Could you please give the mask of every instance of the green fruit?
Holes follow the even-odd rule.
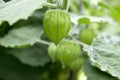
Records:
[[[80,49],[81,51],[80,46],[81,45],[77,44],[71,40],[63,40],[65,41],[61,41],[57,47],[56,51],[57,59],[62,63],[63,67],[66,65],[68,65],[72,62],[80,55]]]
[[[56,45],[55,44],[51,44],[48,49],[48,54],[54,63],[56,60]]]
[[[74,71],[77,71],[81,68],[84,61],[85,60],[81,57],[79,58],[78,58],[73,62],[69,65],[70,69]]]
[[[47,37],[56,44],[60,42],[61,40],[67,36],[70,29],[71,24],[70,17],[68,13],[68,12],[58,9],[54,9],[56,10],[48,10],[45,15],[44,18],[44,31]]]
[[[79,37],[80,41],[81,41],[87,44],[91,44],[95,36],[95,34],[93,30],[89,29],[85,29],[81,30],[81,31],[79,35]]]

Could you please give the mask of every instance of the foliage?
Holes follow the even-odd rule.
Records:
[[[30,26],[27,26],[23,27],[11,30],[12,31],[8,32],[9,33],[4,36],[5,37],[0,38],[0,45],[4,46],[5,47],[18,47],[16,46],[20,47],[18,46],[32,45],[38,41],[39,41],[41,35],[42,35],[40,27],[34,27],[36,26],[32,27]]]
[[[105,71],[110,74],[116,77],[120,78],[119,75],[120,75],[119,71],[120,73],[119,67],[119,63],[120,65],[119,60],[119,55],[120,49],[119,51],[120,46],[119,44],[120,38],[109,34],[110,35],[103,34],[101,34],[97,36],[94,40],[91,46],[90,45],[88,49],[88,45],[86,48],[85,46],[85,51],[87,51],[91,61],[93,65],[99,68],[103,71]]]
[[[120,45],[120,17],[119,13],[120,11],[119,0],[89,0],[91,1],[85,0],[72,0],[69,7],[69,0],[64,1],[61,3],[56,0],[4,0],[0,0],[0,80],[78,80],[77,77],[87,77],[87,80],[120,80],[120,49],[119,51]],[[52,43],[45,34],[44,30],[43,21],[46,11],[51,10],[58,8],[62,4],[63,4],[61,9],[65,9],[69,13],[71,21],[71,28],[69,34],[66,34],[61,40],[61,41],[65,39],[70,40],[73,42],[77,43],[80,48],[81,45],[81,49],[79,49],[79,53],[77,58],[80,57],[79,61],[73,63],[71,68],[70,64],[63,69],[61,63],[57,61],[53,63],[52,62],[50,54],[48,54],[48,50],[55,55],[59,49],[55,50],[61,43],[56,44],[55,48],[51,51],[52,48],[47,49],[51,43]],[[79,38],[81,33],[83,29],[88,29],[93,30],[94,38],[86,41],[90,41],[89,45],[84,43],[86,39],[90,37],[88,34],[83,36],[83,40],[81,42]],[[64,49],[63,52],[65,53],[75,52],[74,48],[66,50],[65,48],[70,48],[70,46],[63,45],[61,49]],[[62,16],[60,22],[61,20],[63,27],[66,22],[67,20],[66,16]],[[56,17],[52,17],[52,20],[50,24],[54,25],[54,24],[58,26],[56,21],[54,21]],[[85,76],[79,76],[78,69],[80,69],[81,73],[85,73]],[[70,56],[75,56],[69,54],[65,60],[69,60]],[[60,52],[58,57],[62,56],[61,59],[64,59]],[[56,18],[59,19],[59,15],[57,15]],[[57,31],[61,29],[56,28]],[[85,33],[89,33],[87,30]],[[73,69],[77,68],[77,71]],[[50,22],[49,20],[48,18],[48,22]],[[46,26],[50,28],[52,27]],[[59,34],[61,36],[60,31]],[[52,35],[48,33],[48,35]]]
[[[91,65],[89,60],[86,60],[84,66],[84,70],[87,77],[88,75],[88,80],[119,80],[117,79],[116,79],[108,74],[101,71],[97,68]]]
[[[44,66],[48,61],[49,63],[49,58],[47,54],[46,55],[47,51],[47,46],[45,45],[40,44],[36,44],[33,46],[24,48],[10,49],[7,51],[7,54],[10,54],[14,56],[19,59],[22,63],[28,64],[32,66]]]
[[[42,7],[45,2],[46,4],[46,0],[20,0],[22,1],[17,0],[14,0],[10,1],[6,3],[5,4],[3,0],[1,4],[2,4],[4,5],[0,5],[0,24],[4,21],[8,21],[11,25],[17,21],[21,19],[26,19],[37,9],[43,8]],[[9,12],[9,16],[8,14]]]

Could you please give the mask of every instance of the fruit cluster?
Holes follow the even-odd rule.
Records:
[[[81,48],[81,46],[75,42],[71,40],[66,40],[64,39],[68,34],[70,30],[71,24],[70,17],[68,13],[68,12],[65,11],[60,9],[55,9],[51,10],[48,10],[45,15],[44,18],[44,31],[47,37],[53,42],[55,42],[49,46],[48,51],[49,55],[53,62],[58,61],[60,61],[63,66],[64,68],[64,66],[68,66],[73,70],[78,70],[81,66],[83,62],[83,58],[80,58]],[[84,29],[80,31],[79,38],[80,41],[83,42],[87,44],[91,44],[93,40],[93,39],[95,36],[94,31],[90,29]]]
[[[73,70],[78,70],[79,69],[81,65],[83,60],[80,58],[79,59],[80,55],[81,48],[79,44],[77,44],[71,40],[65,40],[61,41],[57,46],[55,44],[51,44],[48,49],[48,51],[49,55],[53,62],[58,61],[60,61],[63,67],[68,66]]]

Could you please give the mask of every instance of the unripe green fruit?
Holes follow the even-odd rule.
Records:
[[[54,9],[56,10],[48,10],[45,15],[44,18],[44,31],[47,37],[56,44],[61,41],[61,40],[67,36],[70,29],[71,24],[70,17],[68,13],[68,12],[58,9]]]
[[[85,29],[81,30],[81,31],[79,35],[79,37],[80,41],[81,41],[87,44],[91,44],[95,36],[95,34],[93,30],[89,29]]]
[[[81,51],[80,46],[81,45],[77,44],[71,40],[63,40],[65,41],[61,41],[57,47],[56,51],[57,59],[62,63],[63,67],[66,65],[68,65],[72,62],[80,55],[80,49]]]
[[[73,62],[69,65],[70,69],[74,71],[77,71],[81,68],[84,61],[85,60],[81,57],[79,58],[78,58]]]
[[[57,59],[56,58],[56,45],[55,44],[51,44],[48,49],[48,54],[54,63]]]

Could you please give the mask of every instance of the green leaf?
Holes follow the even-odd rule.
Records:
[[[26,27],[22,27],[15,29],[11,30],[8,34],[1,38],[0,39],[0,45],[6,47],[12,47],[10,48],[14,47],[17,47],[29,45],[32,45],[38,41],[39,41],[40,37],[42,34],[42,29],[39,27],[33,26],[35,27],[27,26]]]
[[[78,21],[79,24],[90,24],[91,22],[89,18],[83,17],[84,18],[79,18]]]
[[[49,63],[49,57],[47,52],[47,48],[49,48],[45,45],[40,44],[36,44],[36,45],[30,47],[24,48],[12,49],[7,52],[7,53],[12,55],[19,59],[22,63],[31,65],[32,66],[44,66],[48,61]]]
[[[109,13],[111,17],[119,22],[120,22],[120,14],[119,16],[120,10],[120,5],[114,5],[116,6],[112,6],[109,12]]]
[[[106,73],[101,71],[97,68],[92,66],[89,61],[90,60],[86,60],[84,66],[85,75],[87,76],[87,80],[119,80],[115,78]]]
[[[1,52],[1,49],[2,50],[4,49],[0,48],[0,53],[1,53],[0,56],[0,79],[3,80],[42,80],[45,78],[42,78],[45,72],[46,75],[46,73],[45,69],[49,67],[50,66],[45,67],[47,66],[41,67],[33,67],[26,65],[25,65],[21,63],[16,59],[12,56],[7,54],[5,54],[6,48],[5,50]],[[49,74],[48,71],[47,74]],[[47,77],[47,76],[48,75],[44,76]]]
[[[85,15],[80,16],[75,14],[70,13],[71,21],[73,23],[77,25],[78,24],[87,24],[94,23],[98,23],[105,22],[103,23],[107,22],[111,22],[111,19],[110,18],[102,17],[88,16],[83,16]]]
[[[104,8],[109,9],[109,8],[108,4],[100,2],[98,4],[99,6]]]
[[[88,56],[90,57],[90,61],[92,62],[92,66],[93,65],[101,69],[101,70],[106,72],[110,74],[115,77],[119,78],[120,80],[120,38],[116,36],[108,34],[99,34],[94,40],[91,46],[84,46],[84,50],[88,52]]]
[[[37,9],[38,9],[42,8],[44,3],[46,3],[47,0],[12,0],[2,5],[0,5],[0,24],[4,21],[8,21],[10,25],[11,25],[17,21],[21,19],[26,19]]]

